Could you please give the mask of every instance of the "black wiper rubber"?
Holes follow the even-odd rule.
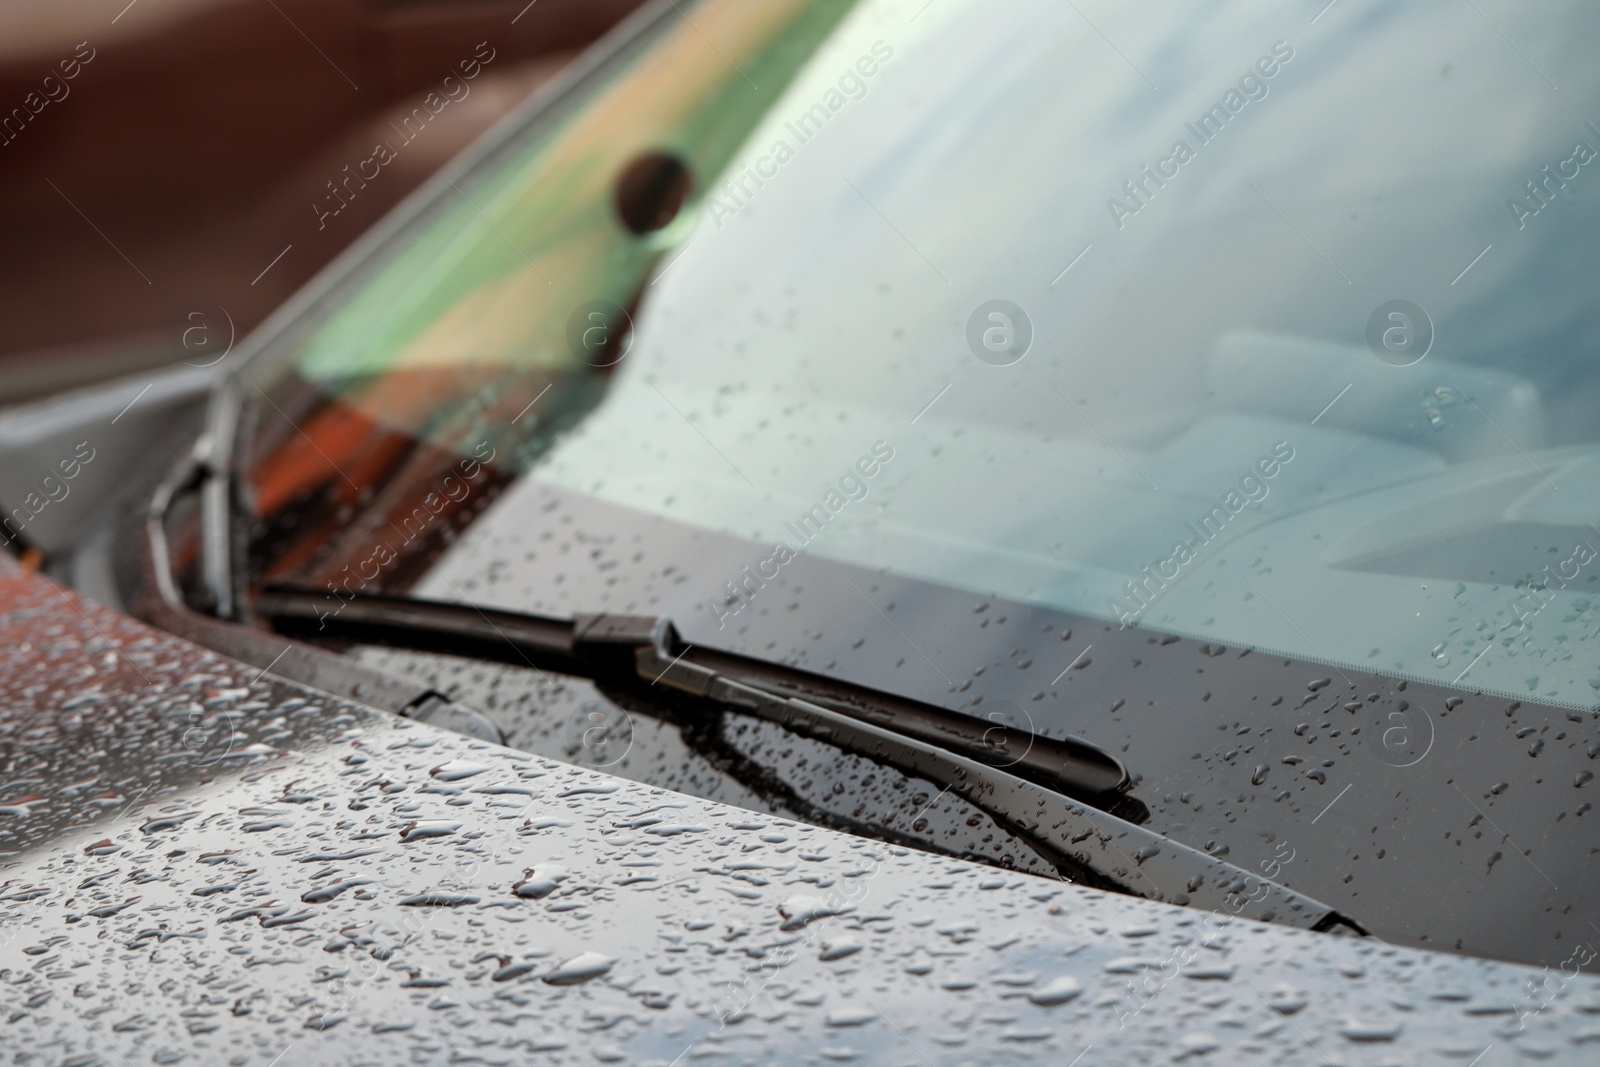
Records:
[[[601,636],[608,628],[593,629],[593,618],[634,619],[626,616],[591,616],[586,630],[579,621],[481,609],[469,605],[365,594],[345,598],[280,587],[265,591],[252,607],[286,633],[361,638],[419,648],[416,638],[426,638],[428,650],[486,658],[605,680],[634,676],[632,653],[618,654],[616,643]],[[946,709],[763,660],[697,647],[681,650],[673,636],[673,653],[683,652],[683,662],[783,695],[798,697],[922,741],[1007,768],[1015,774],[1069,795],[1090,799],[1116,792],[1128,783],[1127,771],[1118,758],[1079,738],[1058,739],[994,724]],[[638,625],[654,625],[656,620],[646,617]]]
[[[1074,799],[1112,794],[1127,782],[1127,771],[1116,758],[1083,741],[1060,741],[1008,730],[1003,742],[1024,752],[1004,769],[986,761],[1008,762],[1018,755],[978,732],[985,724],[953,712],[810,675],[796,669],[684,645],[666,618],[601,614],[559,619],[485,610],[467,605],[361,594],[339,599],[334,613],[324,593],[276,587],[263,592],[253,607],[282,632],[379,643],[528,665],[612,683],[658,685],[759,718],[942,786],[992,816],[1063,870],[1081,869],[1112,888],[1151,900],[1228,912],[1244,918],[1322,931],[1340,927],[1361,934],[1365,930],[1319,901]],[[796,693],[814,689],[833,698],[827,705]]]

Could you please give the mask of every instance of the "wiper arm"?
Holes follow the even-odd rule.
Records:
[[[685,646],[667,618],[600,614],[564,619],[485,610],[466,605],[362,594],[340,599],[338,614],[327,612],[323,593],[277,587],[261,594],[254,609],[284,632],[363,640],[528,665],[636,688],[659,685],[767,721],[942,786],[987,813],[1063,870],[1081,870],[1105,886],[1147,899],[1229,912],[1245,918],[1319,930],[1342,927],[1365,934],[1359,926],[1321,902],[1076,800],[1112,794],[1127,782],[1127,771],[1117,758],[1081,740],[1063,741],[1007,729],[1001,739],[981,723],[943,709],[750,658]],[[985,761],[1016,760],[1003,769]]]
[[[607,628],[595,628],[595,620],[635,617],[589,616],[567,619],[483,609],[471,605],[368,594],[346,595],[281,586],[269,588],[253,604],[254,611],[285,634],[348,637],[539,668],[604,681],[638,681],[640,671],[630,651],[601,636]],[[1127,771],[1119,759],[1090,743],[1075,738],[1057,739],[976,719],[932,705],[752,657],[683,645],[673,632],[661,638],[674,662],[711,671],[783,696],[798,697],[913,738],[1008,769],[1054,790],[1090,800],[1116,791],[1128,783]],[[647,617],[635,636],[645,645],[657,620]],[[641,680],[655,682],[659,669]]]

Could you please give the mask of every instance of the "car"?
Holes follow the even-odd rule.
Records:
[[[5,903],[14,1032],[41,1061],[362,1062],[1078,1062],[1587,1063],[1596,1034],[1594,855],[1594,433],[1583,252],[1600,203],[1587,185],[1590,9],[1564,2],[1512,26],[1500,8],[1298,9],[1246,1],[1188,9],[873,0],[748,4],[665,0],[646,7],[405,203],[216,365],[123,380],[0,416],[4,604]]]

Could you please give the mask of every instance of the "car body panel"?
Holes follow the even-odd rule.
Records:
[[[1493,1045],[1578,1063],[1600,1037],[1600,989],[1588,978],[1284,929],[1124,898],[774,819],[470,740],[306,689],[116,614],[0,557],[0,764],[5,782],[2,913],[9,1041],[44,1062],[465,1062],[688,1062],[712,1054],[728,1062],[1011,1062],[1021,1055],[1087,1063],[1159,1062],[1210,1053],[1241,1063],[1465,1061]]]

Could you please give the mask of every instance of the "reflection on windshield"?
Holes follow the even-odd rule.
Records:
[[[753,136],[734,169],[771,150],[839,72],[883,39],[896,59],[731,218],[705,219],[641,311],[638,344],[606,404],[539,466],[542,479],[764,542],[785,541],[783,524],[854,451],[883,436],[901,455],[870,510],[842,513],[808,552],[1139,625],[1392,673],[1592,707],[1597,697],[1578,645],[1600,632],[1590,560],[1600,537],[1591,525],[1600,401],[1585,233],[1599,221],[1600,189],[1580,162],[1600,137],[1585,125],[1597,75],[1579,50],[1600,13],[1577,3],[1547,6],[1518,41],[1536,63],[1561,72],[1559,93],[1481,19],[1450,4],[1420,4],[1314,27],[1273,5],[1236,3],[1160,20],[1130,11],[1106,26],[1122,57],[1066,7],[1042,2],[1006,6],[939,4],[912,24],[889,2],[858,10]],[[974,344],[968,316],[999,297],[1021,312],[1000,325],[1032,336],[1002,353]]]
[[[881,440],[897,457],[874,483],[869,505],[836,508],[803,551],[1145,627],[1390,673],[1588,707],[1598,699],[1584,644],[1600,634],[1594,595],[1600,420],[1588,238],[1600,217],[1596,72],[1583,51],[1600,18],[1592,4],[1552,3],[1517,24],[1515,48],[1472,9],[1429,1],[1314,21],[1265,2],[1210,4],[1186,14],[1111,8],[1091,28],[1070,4],[863,1],[837,24],[807,23],[806,66],[782,91],[741,61],[764,95],[721,156],[690,153],[701,197],[653,243],[591,249],[576,236],[541,253],[517,211],[560,213],[563,181],[606,189],[632,149],[497,171],[501,191],[476,202],[527,250],[480,274],[465,251],[500,241],[461,204],[418,229],[383,280],[363,289],[303,354],[309,379],[520,352],[561,363],[567,303],[532,295],[583,269],[620,281],[582,292],[629,306],[635,336],[572,432],[511,455],[544,482],[774,546],[855,459]],[[753,94],[725,64],[714,87],[670,93],[648,122],[694,129],[693,112]],[[708,35],[800,33],[773,21],[741,30],[744,8],[703,3],[692,17]],[[375,366],[364,330],[394,306],[394,342]],[[496,506],[536,522],[531,487],[513,483]],[[508,389],[508,412],[551,380],[531,372]]]
[[[254,583],[293,579],[327,587],[336,598],[355,573],[363,590],[405,589],[494,496],[510,472],[524,469],[570,425],[596,404],[631,342],[631,319],[652,266],[689,221],[674,222],[690,193],[699,198],[810,51],[849,6],[851,0],[776,0],[758,5],[712,0],[699,6],[696,22],[672,22],[635,57],[625,57],[587,81],[579,107],[507,146],[458,184],[341,295],[345,298],[257,361],[278,372],[261,394],[247,457],[255,513],[250,570]],[[459,458],[488,456],[485,491],[456,498],[443,488]]]

